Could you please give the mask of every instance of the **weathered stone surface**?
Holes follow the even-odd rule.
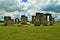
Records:
[[[34,26],[40,26],[40,20],[38,16],[35,16]]]
[[[11,25],[14,25],[14,19],[11,19]]]
[[[42,26],[47,26],[48,24],[48,15],[49,17],[49,23],[50,21],[49,25],[53,25],[54,23],[54,17],[53,19],[51,14],[46,14],[40,13],[36,13],[35,19],[33,21],[35,26],[44,25]],[[33,15],[33,17],[34,17],[34,16]]]
[[[43,21],[44,17],[43,19],[43,13],[40,13],[40,18],[39,16],[40,20],[40,24],[43,25]]]
[[[50,24],[48,25],[53,25],[53,19],[51,13],[49,16],[49,20]]]
[[[53,19],[51,14],[48,14],[38,13],[37,12],[35,16],[32,16],[32,23],[36,26],[41,26],[39,25],[47,26],[48,24],[47,16],[48,17],[49,15],[49,23],[50,21],[49,25],[53,25],[55,22],[54,17]],[[26,25],[30,24],[28,21],[28,20],[27,16],[23,15],[21,17],[21,21],[17,18],[16,17],[15,21],[13,19],[12,20],[10,16],[5,16],[4,19],[4,25],[13,25],[15,23],[13,22],[17,23],[17,24],[21,23],[22,25]]]
[[[17,17],[15,20],[16,25],[17,24],[21,23],[20,22],[20,21]]]
[[[53,25],[54,23],[54,18],[51,18],[50,23],[50,25]]]
[[[11,17],[9,16],[5,16],[4,19],[4,24],[5,26],[10,25],[11,25]]]
[[[49,15],[49,23],[50,21],[49,25],[52,25],[52,15],[50,14],[44,14],[48,17]],[[47,23],[48,23],[48,22],[47,21]]]
[[[28,22],[28,17],[26,15],[26,22]]]
[[[27,20],[27,17],[24,15],[22,15],[21,18],[21,24],[26,24]]]
[[[42,19],[43,23],[43,26],[47,26],[48,25],[47,22],[47,15],[44,14],[43,17],[43,21]]]
[[[55,20],[56,19],[52,18],[53,20],[54,25],[55,24]]]
[[[35,16],[32,16],[32,22],[34,25],[35,17]]]

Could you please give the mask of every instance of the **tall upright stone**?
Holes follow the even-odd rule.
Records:
[[[50,21],[49,25],[53,25],[54,23],[53,24],[54,20],[55,19],[53,19],[51,14],[46,14],[48,18],[49,15],[49,23]]]
[[[11,19],[11,25],[14,25],[14,19]]]
[[[42,19],[43,23],[43,26],[47,26],[48,25],[47,22],[48,24],[47,19],[47,15],[44,14],[43,17],[43,21]]]
[[[40,24],[41,25],[43,25],[44,18],[44,14],[42,13],[36,13],[37,18],[38,17]]]
[[[39,15],[40,20],[40,24],[43,25],[43,13],[40,13],[40,17]]]
[[[53,25],[55,22],[54,18],[51,18],[50,23],[50,25]]]
[[[46,14],[40,13],[36,13],[36,15],[34,21],[34,25],[37,26],[41,25],[46,26],[48,25],[48,15],[49,17],[49,23],[50,21],[49,25],[53,25],[54,23],[54,17],[53,19],[51,14]]]
[[[22,15],[21,18],[21,24],[26,24],[27,20],[27,17],[24,15]]]
[[[28,22],[28,17],[26,15],[26,22]]]
[[[56,19],[52,18],[53,23],[55,24],[55,20]]]
[[[40,13],[36,13],[36,14],[34,22],[35,27],[36,26],[40,26]]]
[[[32,16],[32,22],[34,25],[35,17],[35,16]]]
[[[11,25],[11,17],[9,16],[4,16],[4,25],[7,26]]]
[[[52,16],[50,13],[49,16],[50,25],[53,25],[53,21]]]
[[[16,25],[17,24],[21,23],[20,22],[20,21],[17,17],[15,20]]]
[[[40,26],[40,20],[38,16],[35,16],[34,25],[35,26]]]

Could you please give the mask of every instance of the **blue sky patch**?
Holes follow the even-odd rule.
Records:
[[[22,2],[27,2],[27,0],[22,0]]]

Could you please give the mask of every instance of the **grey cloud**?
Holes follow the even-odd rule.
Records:
[[[58,13],[60,13],[60,5],[52,4],[50,4],[44,7],[42,7],[42,11],[50,11]]]
[[[0,10],[4,10],[8,12],[19,11],[21,11],[21,9],[18,4],[15,0],[5,0],[1,2],[0,3]]]

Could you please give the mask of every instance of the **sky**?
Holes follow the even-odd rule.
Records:
[[[55,18],[56,21],[60,21],[60,0],[0,0],[0,20],[3,20],[4,18],[4,16],[11,16],[12,19],[19,18],[21,18],[21,15],[25,15],[28,16],[28,19],[31,20],[31,16],[34,15],[36,15],[36,12],[41,12],[45,14],[45,13],[49,13],[52,14],[52,17]]]

